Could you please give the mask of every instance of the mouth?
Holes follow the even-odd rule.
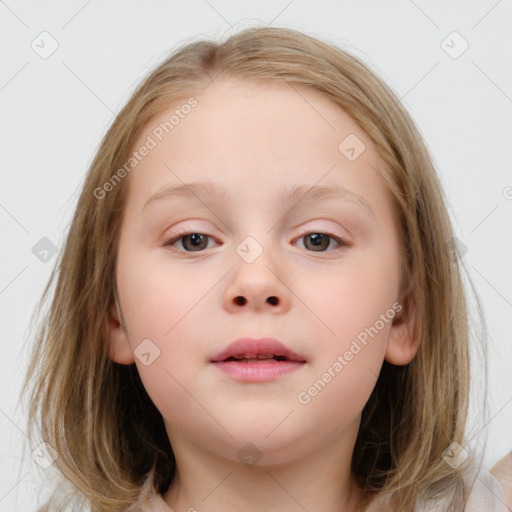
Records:
[[[222,362],[227,362],[231,361],[247,363],[252,363],[264,361],[290,361],[286,356],[282,356],[269,354],[265,355],[263,354],[259,354],[255,357],[249,354],[245,355],[230,356]]]
[[[232,343],[224,350],[212,358],[210,362],[225,374],[237,380],[247,382],[260,382],[273,380],[281,376],[295,371],[304,366],[307,361],[303,356],[293,351],[277,340],[270,338],[257,339],[243,338]]]

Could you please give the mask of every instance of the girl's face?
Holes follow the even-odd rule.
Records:
[[[414,356],[418,346],[402,316],[405,306],[399,294],[399,241],[390,197],[379,175],[383,167],[370,139],[347,114],[313,89],[285,85],[256,85],[232,81],[211,84],[189,109],[177,104],[148,124],[134,148],[149,147],[129,176],[129,192],[121,229],[117,271],[118,292],[127,332],[119,325],[114,308],[109,323],[111,359],[124,365],[135,362],[145,388],[162,415],[173,447],[181,442],[236,461],[249,454],[261,464],[291,461],[336,440],[353,448],[363,408],[374,387],[384,358],[394,364],[407,364]],[[305,359],[290,373],[260,381],[244,381],[221,370],[211,359],[235,340],[242,338],[275,338]],[[333,189],[331,193],[302,192],[311,186]],[[192,235],[165,242],[176,233]],[[191,185],[208,182],[209,190]],[[172,187],[181,187],[181,193],[172,194]]]

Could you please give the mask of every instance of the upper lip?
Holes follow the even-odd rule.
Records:
[[[231,357],[242,356],[248,358],[255,358],[259,355],[265,355],[286,357],[287,360],[305,362],[305,358],[287,347],[282,343],[274,338],[240,338],[229,344],[227,347],[212,358],[210,362],[221,362]]]

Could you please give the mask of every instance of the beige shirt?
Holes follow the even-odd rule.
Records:
[[[486,470],[482,470],[475,482],[470,494],[469,500],[465,510],[460,512],[509,512],[505,502],[505,494],[503,488],[497,479]],[[174,512],[164,501],[161,495],[153,493],[146,504],[141,510],[141,512]],[[415,512],[446,512],[446,501],[439,501],[436,503],[431,503],[424,505],[418,507]],[[195,512],[195,508],[191,507],[187,512]],[[375,508],[371,505],[370,510]]]
[[[470,494],[468,502],[463,512],[509,512],[505,499],[505,493],[503,488],[499,481],[490,473],[486,470],[482,470],[476,479]],[[420,506],[416,512],[445,512],[447,503],[443,502]]]

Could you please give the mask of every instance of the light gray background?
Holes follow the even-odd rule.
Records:
[[[42,263],[31,250],[45,236],[60,249],[75,203],[78,188],[101,137],[139,80],[179,43],[202,35],[225,36],[255,23],[294,28],[339,44],[369,64],[396,92],[416,120],[430,148],[445,188],[458,237],[467,249],[464,257],[484,306],[490,334],[489,356],[490,416],[485,464],[488,469],[512,448],[512,389],[510,376],[512,349],[512,174],[510,170],[512,130],[512,40],[510,0],[460,1],[339,1],[271,0],[241,4],[230,0],[152,1],[123,1],[75,0],[66,2],[0,1],[0,47],[3,51],[0,72],[0,146],[1,155],[0,220],[1,235],[0,295],[1,328],[0,390],[0,511],[34,510],[47,492],[51,471],[40,473],[28,451],[22,461],[22,446],[26,443],[25,412],[18,403],[18,392],[27,361],[26,346],[29,316],[48,278],[54,259]],[[45,60],[30,46],[50,48],[48,36],[39,36],[45,30],[59,43],[56,51]],[[464,42],[451,34],[455,30],[470,44],[458,58],[452,58]]]

